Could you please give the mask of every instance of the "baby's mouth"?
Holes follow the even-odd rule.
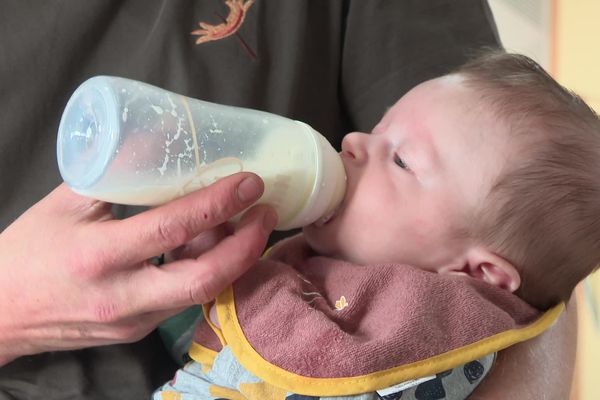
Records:
[[[322,217],[313,223],[314,226],[318,228],[322,227],[326,225],[332,221],[340,212],[342,208],[342,203],[330,213]]]

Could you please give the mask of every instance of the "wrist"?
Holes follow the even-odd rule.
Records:
[[[13,361],[13,360],[17,358],[18,357],[12,356],[4,356],[0,355],[0,367],[2,367]]]

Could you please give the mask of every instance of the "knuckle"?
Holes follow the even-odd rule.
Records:
[[[120,307],[116,303],[109,301],[103,300],[98,302],[93,306],[92,311],[92,321],[101,324],[112,324],[118,322],[122,317]]]
[[[101,276],[104,272],[104,268],[103,263],[101,257],[95,256],[90,257],[76,258],[66,262],[70,270],[71,275],[77,279],[86,282],[91,281]]]
[[[215,280],[206,276],[200,276],[193,279],[190,279],[187,283],[186,293],[188,293],[189,300],[193,304],[203,304],[209,301],[214,297],[216,293],[213,289],[214,285],[212,282]]]
[[[76,278],[85,279],[96,276],[98,269],[98,258],[95,252],[90,251],[89,247],[85,249],[81,248],[84,246],[73,246],[69,250],[64,252],[62,265],[67,274]],[[87,255],[84,251],[88,250]]]
[[[83,282],[88,282],[93,281],[105,275],[109,269],[108,267],[120,263],[118,256],[113,247],[108,247],[102,242],[86,237],[85,239],[76,243],[85,243],[84,245],[74,246],[66,252],[63,265],[67,272],[74,278]]]
[[[189,240],[193,236],[190,231],[189,224],[187,224],[180,218],[170,216],[169,218],[165,218],[160,220],[155,231],[155,238],[158,243],[165,248],[169,249],[174,248]]]

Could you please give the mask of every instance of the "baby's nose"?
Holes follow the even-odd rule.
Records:
[[[368,134],[357,132],[353,132],[348,134],[343,138],[342,143],[342,156],[350,159],[355,161],[362,162],[367,159],[366,139],[368,136]]]

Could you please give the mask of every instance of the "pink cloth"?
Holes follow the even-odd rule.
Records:
[[[237,316],[247,340],[264,359],[286,370],[304,376],[324,378],[358,376],[429,358],[466,345],[506,330],[528,325],[542,314],[511,293],[471,278],[430,273],[410,266],[395,264],[362,266],[313,254],[300,235],[277,244],[269,255],[233,285]],[[208,337],[197,333],[196,338],[200,343]]]

